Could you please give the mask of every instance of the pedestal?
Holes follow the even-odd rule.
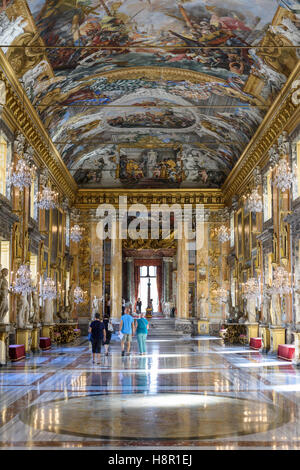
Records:
[[[40,336],[40,332],[41,324],[37,323],[34,323],[33,328],[31,332],[31,350],[34,352],[38,352],[40,351],[39,342]]]
[[[53,336],[53,332],[54,324],[43,324],[41,332],[41,336],[44,337],[49,337],[52,341]]]
[[[258,335],[258,323],[245,323],[245,325],[247,329],[247,337],[248,345],[250,342],[250,338],[253,337],[257,337]]]
[[[278,345],[281,344],[285,344],[285,328],[275,326],[271,326],[270,329],[270,353],[273,354],[277,354],[278,350]]]
[[[210,320],[202,318],[204,319],[199,319],[197,320],[198,326],[198,334],[201,335],[209,335],[209,321]]]
[[[268,352],[270,349],[270,331],[267,325],[260,325],[259,328],[259,335],[262,339],[262,351],[264,352]]]
[[[16,329],[16,344],[23,344],[25,348],[25,351],[26,355],[30,353],[31,351],[31,347],[32,335],[31,337],[32,332],[32,328],[29,328],[25,329]]]
[[[5,365],[7,364],[8,356],[8,344],[9,344],[8,340],[10,328],[10,325],[6,324],[1,324],[0,327],[0,365]]]
[[[177,319],[176,317],[175,324],[175,331],[181,331],[184,333],[182,334],[187,334],[191,335],[193,332],[193,321],[188,319]]]

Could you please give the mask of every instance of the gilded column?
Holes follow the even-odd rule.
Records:
[[[122,240],[119,236],[119,224],[118,220],[113,220],[112,223],[111,255],[110,278],[110,289],[111,311],[111,315],[112,319],[116,319],[120,318],[122,310]]]

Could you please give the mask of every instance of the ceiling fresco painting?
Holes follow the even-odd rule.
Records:
[[[275,97],[279,92],[299,59],[300,33],[300,16],[293,0],[222,0],[119,0],[6,0],[0,11],[0,39],[2,47],[67,166],[79,186],[90,187],[212,187],[220,187],[250,141]]]

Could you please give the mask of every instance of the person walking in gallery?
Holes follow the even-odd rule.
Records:
[[[100,320],[100,314],[96,312],[95,316],[95,320],[91,322],[90,326],[89,327],[89,332],[91,335],[92,351],[93,359],[93,363],[95,363],[95,357],[97,360],[97,364],[101,363],[100,362],[101,344],[106,341],[106,334],[105,327],[104,323]]]
[[[138,344],[139,351],[140,355],[142,355],[146,354],[146,341],[149,327],[149,323],[147,319],[145,318],[145,314],[141,313],[139,318],[135,320],[135,325]]]
[[[124,315],[125,307],[126,305],[125,300],[126,299],[122,298],[122,315]]]
[[[129,355],[131,346],[132,337],[134,334],[134,321],[133,317],[129,314],[129,308],[125,307],[124,315],[122,315],[120,325],[121,340],[121,344],[122,356],[126,355],[125,354],[125,342],[127,345],[127,355]]]
[[[111,319],[106,314],[104,317],[103,321],[105,329],[106,335],[106,340],[103,342],[105,350],[105,356],[108,356],[109,354],[109,347],[111,339],[112,334],[114,330]]]
[[[110,317],[110,297],[108,297],[106,309],[106,314],[107,312],[108,317]]]
[[[136,313],[139,314],[141,313],[142,303],[140,299],[140,298],[137,299],[136,308]]]

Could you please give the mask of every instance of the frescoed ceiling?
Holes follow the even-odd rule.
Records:
[[[300,44],[300,19],[291,2],[272,0],[222,0],[119,0],[21,0],[7,1],[5,1],[0,16],[0,38],[3,49],[23,84],[32,103],[38,111],[51,137],[71,173],[80,186],[101,187],[220,187],[256,131],[273,99],[278,93],[298,61],[297,48]],[[13,47],[24,44],[27,48]]]

